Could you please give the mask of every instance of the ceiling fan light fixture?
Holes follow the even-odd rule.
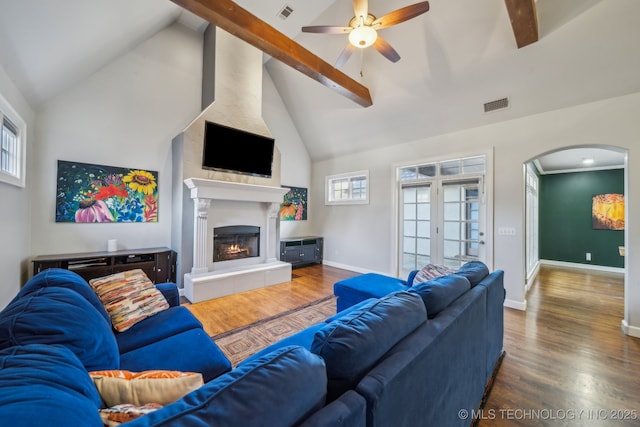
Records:
[[[351,44],[356,47],[361,48],[365,48],[371,46],[377,39],[377,34],[376,30],[369,26],[363,25],[353,29],[349,34],[348,38]]]

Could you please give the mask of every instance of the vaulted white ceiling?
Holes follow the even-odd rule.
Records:
[[[313,160],[404,142],[640,91],[640,57],[638,53],[640,0],[538,0],[536,4],[540,29],[540,41],[517,50],[504,0],[431,0],[429,13],[379,32],[400,54],[401,60],[394,65],[371,48],[353,55],[342,70],[369,88],[374,102],[373,107],[363,108],[276,60],[267,60],[266,66]],[[0,0],[0,63],[30,103],[36,108],[166,26],[178,20],[199,31],[204,23],[168,0]],[[297,41],[329,63],[334,63],[346,43],[346,35],[327,35],[300,33],[300,27],[306,25],[346,25],[353,14],[351,0],[237,0],[239,4]],[[378,16],[415,2],[411,0],[369,0],[370,12]],[[505,97],[509,99],[509,108],[485,114],[484,103]],[[286,4],[294,10],[286,21],[277,16]]]

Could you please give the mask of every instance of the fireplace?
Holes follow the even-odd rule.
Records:
[[[260,257],[260,227],[256,226],[238,225],[214,228],[213,237],[213,262],[233,260],[251,257]]]

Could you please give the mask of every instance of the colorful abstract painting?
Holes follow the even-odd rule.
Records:
[[[281,186],[284,188],[289,188],[289,191],[284,196],[280,208],[279,215],[280,221],[294,221],[307,220],[307,188],[297,187]]]
[[[593,229],[620,230],[624,230],[625,219],[625,203],[623,194],[601,194],[592,196],[592,219]]]
[[[65,161],[59,160],[57,175],[56,222],[99,223],[128,222],[158,222],[158,172]]]

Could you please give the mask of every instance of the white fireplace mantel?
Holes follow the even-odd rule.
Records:
[[[290,190],[285,188],[221,181],[211,180],[196,178],[189,178],[184,180],[185,185],[190,189],[192,199],[203,199],[222,200],[243,201],[277,203],[281,203],[285,194]]]
[[[188,178],[183,181],[190,191],[190,196],[194,203],[194,242],[193,265],[191,272],[186,274],[184,279],[185,295],[191,302],[196,302],[254,288],[280,283],[291,279],[291,265],[277,260],[279,245],[278,211],[284,195],[289,191],[285,188],[194,178]],[[208,267],[207,240],[207,231],[209,227],[209,208],[220,201],[248,202],[268,205],[265,221],[266,229],[261,235],[265,240],[266,256],[261,263],[244,267],[221,268],[211,272]]]

